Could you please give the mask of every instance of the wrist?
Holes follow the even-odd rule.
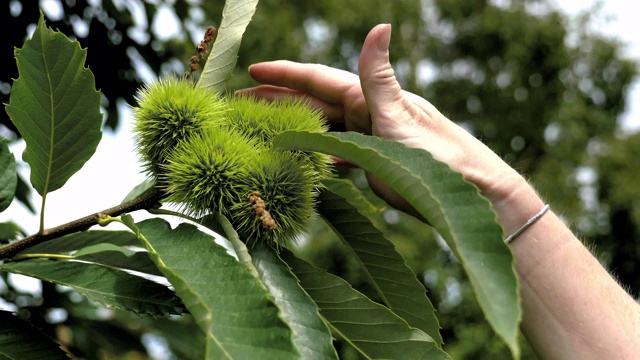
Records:
[[[489,186],[483,191],[483,195],[489,199],[496,214],[498,223],[502,226],[505,237],[513,234],[521,228],[524,224],[541,211],[545,205],[544,201],[540,197],[530,184],[517,172],[514,171],[510,174],[502,177]]]

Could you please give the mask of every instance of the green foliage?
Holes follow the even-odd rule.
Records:
[[[133,200],[140,196],[146,192],[154,188],[156,184],[156,179],[149,178],[134,187],[125,197],[122,202],[123,203]]]
[[[0,224],[0,243],[7,243],[11,241],[16,240],[21,231],[18,225],[12,222],[5,222]]]
[[[253,262],[261,280],[273,297],[274,303],[280,308],[280,316],[291,326],[293,341],[303,359],[337,359],[337,354],[332,345],[332,338],[328,326],[320,318],[318,306],[302,288],[298,280],[289,267],[270,247],[258,246],[251,250]]]
[[[0,195],[0,212],[4,211],[11,203],[15,195],[17,184],[17,177],[15,159],[9,150],[6,139],[0,137],[0,170]]]
[[[20,76],[13,84],[10,101],[6,106],[6,111],[22,135],[27,145],[23,158],[30,165],[32,186],[45,198],[46,194],[62,187],[69,178],[80,169],[93,154],[101,138],[100,93],[95,90],[94,76],[84,65],[87,51],[81,49],[79,43],[70,41],[66,36],[47,28],[44,21],[44,16],[41,16],[39,24],[31,39],[27,40],[21,49],[16,49],[16,59]]]
[[[425,294],[425,288],[417,279],[415,273],[407,267],[402,257],[397,251],[394,246],[373,224],[375,220],[371,209],[375,208],[349,180],[325,180],[328,191],[324,191],[319,198],[318,212],[354,253],[361,265],[369,281],[373,286],[382,303],[412,326],[425,332],[440,346],[442,346],[442,338],[440,334],[440,327],[433,306]]]
[[[195,325],[192,317],[184,316],[178,319],[165,319],[167,318],[157,319],[153,324],[153,329],[158,333],[164,335],[172,354],[179,359],[205,359],[205,338],[204,334],[197,325]]]
[[[0,331],[0,356],[5,359],[68,359],[66,353],[50,338],[23,320],[6,311],[0,311],[0,320],[2,324]]]
[[[288,254],[284,254],[284,259],[291,267],[303,287],[319,306],[321,315],[325,318],[336,334],[350,344],[365,358],[444,359],[450,358],[440,350],[432,338],[420,330],[411,327],[403,320],[385,307],[372,301],[360,293],[352,289],[347,282]]]
[[[167,287],[149,280],[120,270],[82,262],[58,261],[43,259],[33,259],[0,265],[1,270],[33,277],[72,288],[89,299],[108,308],[127,310],[139,314],[158,316],[165,316],[171,314],[179,314],[183,312],[182,302]]]
[[[142,81],[136,72],[140,63],[131,61],[130,54],[135,54],[148,65],[147,69],[156,74],[166,73],[168,66],[174,57],[184,57],[186,52],[194,50],[192,45],[166,43],[164,38],[152,31],[146,31],[144,37],[140,36],[142,31],[149,30],[156,18],[162,15],[161,6],[128,7],[119,5],[118,0],[108,0],[98,3],[91,0],[76,0],[72,2],[55,2],[57,10],[54,14],[48,11],[54,7],[46,7],[47,24],[52,28],[56,29],[72,38],[82,39],[82,46],[91,50],[87,55],[87,65],[97,77],[96,86],[103,95],[102,102],[105,112],[104,124],[106,128],[114,130],[123,123],[117,107],[123,103],[133,103],[135,94]],[[0,103],[8,103],[10,96],[9,86],[14,79],[18,78],[17,68],[9,65],[14,63],[14,48],[21,47],[39,20],[41,5],[39,1],[23,0],[4,1],[3,9],[0,13],[0,23],[11,31],[5,33],[0,50],[0,64],[5,65],[0,73]],[[4,112],[0,112],[0,125],[3,129],[3,135],[11,139],[20,138],[20,134]],[[179,3],[174,9],[180,18],[186,18],[191,7]],[[145,25],[139,26],[138,21],[145,20]],[[133,27],[137,31],[130,31]]]
[[[340,133],[322,134],[286,132],[274,139],[274,144],[285,148],[324,152],[344,159],[375,175],[408,201],[444,238],[455,253],[470,279],[485,316],[496,332],[509,346],[515,358],[519,356],[519,347],[517,341],[518,327],[521,317],[517,281],[512,256],[502,237],[502,230],[495,220],[495,216],[488,201],[479,195],[477,188],[452,171],[446,164],[436,161],[424,150],[407,148],[404,144],[355,133]]]
[[[634,185],[638,175],[637,170],[640,165],[640,160],[636,155],[640,149],[640,134],[635,134],[622,139],[616,137],[603,140],[601,150],[596,158],[595,167],[599,175],[589,186],[597,185],[597,195],[598,202],[609,205],[603,209],[598,209],[589,214],[590,232],[595,234],[595,242],[598,246],[598,254],[600,259],[611,268],[615,269],[619,280],[628,285],[637,294],[640,288],[640,279],[636,276],[640,268],[638,260],[640,256],[640,242],[634,239],[640,238],[640,190]],[[602,221],[609,218],[608,222]]]
[[[154,276],[162,276],[162,274],[151,260],[146,252],[141,251],[137,251],[110,243],[103,243],[85,247],[72,254],[74,258],[81,261],[85,261],[112,268],[124,269]]]
[[[109,244],[117,246],[133,246],[138,244],[136,237],[128,231],[116,231],[93,230],[89,231],[78,232],[36,245],[29,247],[18,254],[25,255],[37,253],[60,254],[68,255],[78,250],[102,244]]]
[[[278,315],[278,310],[262,284],[250,274],[247,267],[228,254],[225,249],[215,243],[212,237],[199,231],[191,225],[183,224],[174,230],[164,220],[154,219],[134,224],[131,218],[125,218],[125,222],[136,234],[148,251],[156,264],[175,288],[176,294],[181,297],[206,337],[206,355],[208,359],[233,358],[276,358],[281,359],[298,358],[298,352],[291,343],[291,330]]]

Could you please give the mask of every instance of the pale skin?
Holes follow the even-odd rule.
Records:
[[[402,90],[389,63],[389,47],[391,26],[382,24],[374,27],[364,42],[359,61],[359,75],[321,65],[278,61],[255,64],[250,69],[250,76],[262,85],[240,91],[267,99],[278,99],[292,96],[305,98],[324,112],[329,122],[343,125],[346,129],[402,142],[408,146],[427,150],[437,159],[446,163],[476,185],[493,206],[505,234],[513,233],[542,208],[544,202],[526,180],[486,146],[447,118],[425,99]],[[638,359],[640,355],[640,306],[610,275],[556,215],[551,210],[510,244],[520,281],[524,316],[520,327],[540,359]],[[411,212],[406,203],[373,177],[369,177],[370,185],[392,205]]]

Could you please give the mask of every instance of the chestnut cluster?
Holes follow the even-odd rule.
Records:
[[[196,217],[218,212],[228,217],[241,237],[247,241],[258,241],[280,244],[293,238],[307,226],[314,213],[315,199],[323,180],[331,176],[331,158],[325,154],[277,149],[270,142],[275,136],[287,130],[326,132],[327,128],[322,114],[301,100],[292,99],[270,102],[246,96],[222,96],[204,88],[196,88],[189,80],[168,78],[156,82],[140,90],[137,96],[138,105],[133,108],[135,142],[145,172],[156,179],[167,195],[164,201],[178,204],[187,212]]]

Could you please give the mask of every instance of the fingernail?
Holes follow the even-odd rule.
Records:
[[[387,53],[389,49],[391,33],[391,24],[385,24],[380,30],[381,34],[378,39],[377,44],[378,50],[383,53]]]

